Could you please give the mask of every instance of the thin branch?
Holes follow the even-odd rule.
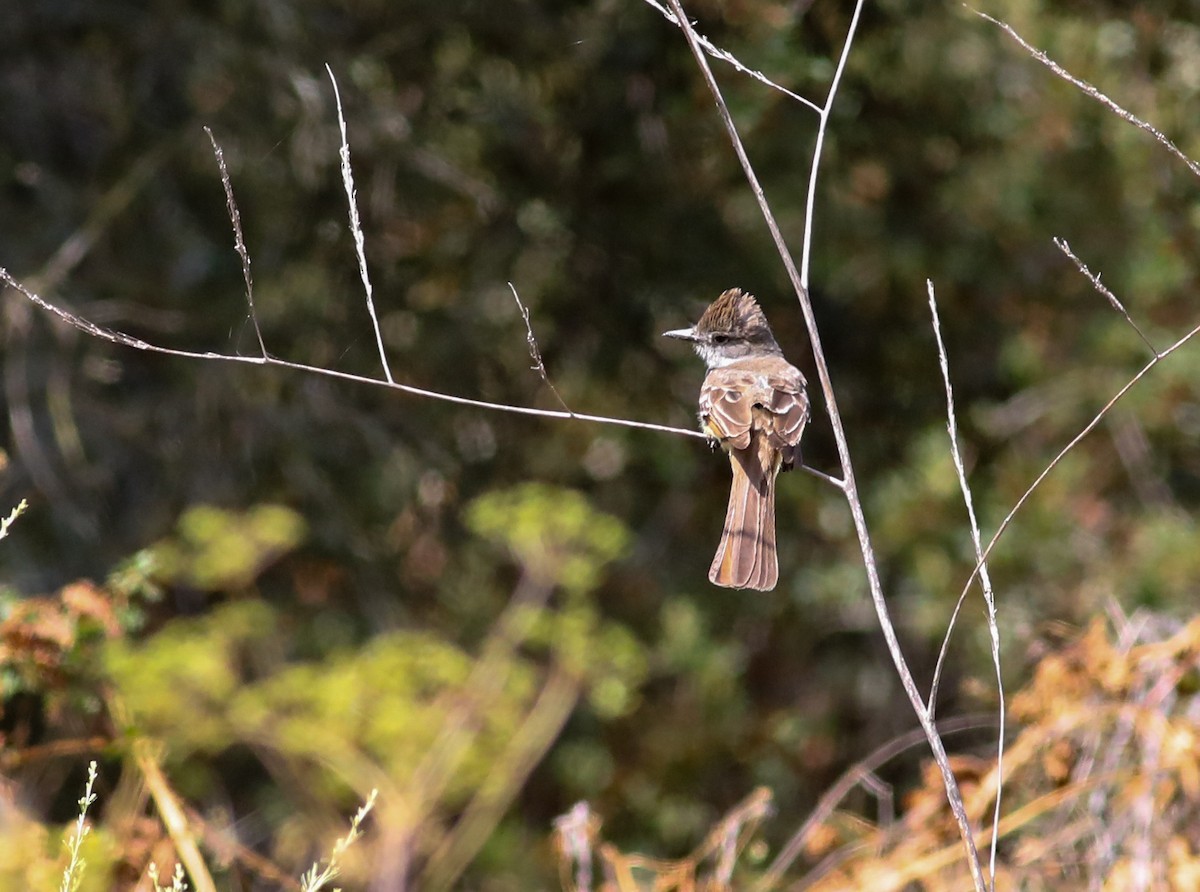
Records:
[[[261,352],[264,357],[268,356],[253,300],[253,283],[251,271],[251,260],[244,239],[239,210],[234,197],[231,181],[222,150],[209,127],[205,126],[204,130],[209,138],[217,161],[226,198],[227,209],[235,237],[235,249],[241,260],[246,297],[250,316],[259,344]]]
[[[1185,154],[1166,136],[1155,127],[1123,108],[1093,85],[1076,77],[1064,69],[1044,52],[1032,46],[1026,41],[1008,24],[984,13],[966,6],[966,8],[982,18],[1001,28],[1036,60],[1046,66],[1056,75],[1072,84],[1089,96],[1099,102],[1127,122],[1150,134],[1169,151],[1186,164],[1195,175],[1200,176],[1200,165]]]
[[[802,245],[802,258],[799,278],[806,291],[802,304],[809,304],[807,299],[816,190],[825,137],[830,114],[843,76],[862,11],[863,0],[856,0],[846,39],[841,51],[824,105],[821,110],[820,119],[809,171],[809,181],[806,199],[804,233]],[[806,315],[806,321],[816,349],[817,343],[815,318],[809,322],[810,310]],[[781,236],[777,240],[777,246],[782,251],[786,249]],[[785,259],[785,265],[791,266],[790,252]],[[759,204],[765,204],[764,196]],[[835,426],[840,428],[840,422]]]
[[[1144,506],[1154,511],[1169,512],[1179,517],[1189,516],[1175,498],[1163,472],[1154,465],[1149,438],[1139,418],[1130,412],[1111,417],[1108,421],[1109,433],[1118,457],[1127,474],[1137,496]]]
[[[97,531],[89,515],[76,504],[77,495],[64,477],[54,458],[56,452],[69,462],[79,456],[77,431],[72,430],[71,392],[64,363],[52,364],[45,397],[52,410],[53,430],[47,431],[34,421],[30,360],[25,351],[31,308],[22,306],[23,312],[13,312],[6,319],[3,341],[3,386],[13,446],[35,486],[56,509],[56,517],[67,522],[79,535],[93,538]],[[113,223],[142,193],[152,181],[175,144],[175,135],[160,140],[156,146],[138,158],[118,180],[100,194],[82,222],[60,244],[40,270],[30,275],[36,289],[51,293],[79,266]],[[60,338],[65,332],[61,330],[54,332]]]
[[[774,812],[770,788],[759,787],[754,790],[712,827],[701,845],[688,858],[697,864],[705,859],[715,855],[715,863],[708,882],[715,883],[717,889],[732,889],[732,875],[738,857],[749,842],[759,824]]]
[[[950,439],[952,456],[970,523],[972,540],[980,570],[980,577],[987,610],[986,616],[991,645],[991,652],[996,678],[999,703],[996,766],[996,791],[989,861],[989,881],[994,891],[995,885],[997,849],[1003,785],[1004,745],[1006,717],[1005,697],[1001,667],[1001,647],[996,615],[995,597],[988,569],[983,555],[980,531],[958,439],[958,433],[953,394],[947,354],[941,331],[940,321],[932,280],[926,280],[932,322],[944,384],[947,406],[947,427]],[[928,706],[931,716],[936,712],[936,674],[934,686],[928,699]]]
[[[1164,350],[1159,351],[1142,335],[1155,356],[1119,390],[1100,410],[1094,417],[1055,457],[1030,485],[1010,510],[987,545],[964,586],[960,599],[965,595],[998,541],[1006,531],[1016,514],[1048,475],[1076,445],[1084,439],[1128,392],[1161,361],[1192,339],[1200,330],[1199,324]],[[1122,119],[1151,134],[1174,155],[1185,163],[1193,173],[1200,176],[1200,166],[1176,147],[1174,143],[1154,127],[1124,109],[1092,85],[1072,75],[1041,51],[1031,46],[1008,24],[976,10],[971,11],[1001,28],[1033,57],[1059,76],[1101,103]],[[1070,251],[1065,241],[1056,238],[1055,243],[1067,254],[1102,293],[1124,314],[1124,308],[1108,290],[1099,284],[1099,277],[1093,275]]]
[[[819,114],[823,111],[817,104],[769,79],[760,72],[747,67],[729,52],[716,46],[701,34],[696,33],[697,41],[711,57],[726,62],[736,69],[769,87],[784,94]],[[678,26],[679,21],[673,12],[662,5],[656,0],[642,0],[658,11],[670,22]]]
[[[1053,241],[1057,248],[1070,259],[1081,273],[1088,279],[1096,290],[1107,299],[1111,306],[1121,314],[1155,356],[1159,356],[1159,351],[1132,318],[1124,306],[1111,290],[1101,282],[1100,274],[1094,274],[1081,259],[1076,256],[1065,239],[1054,237]]]
[[[874,607],[887,645],[903,687],[923,728],[940,771],[948,800],[959,830],[976,890],[982,892],[987,888],[960,790],[936,727],[904,657],[886,603],[854,473],[847,440],[832,387],[832,382],[806,286],[818,168],[830,111],[833,106],[861,15],[864,0],[856,0],[847,34],[821,116],[811,169],[803,249],[803,272],[798,270],[766,199],[721,92],[697,38],[678,0],[669,0],[714,100],[730,140],[797,296],[810,338],[813,354],[843,472],[843,487],[854,522]]]
[[[1074,447],[1095,429],[1113,407],[1143,378],[1157,365],[1200,333],[1200,325],[1197,325],[1168,347],[1160,352],[1144,366],[1106,403],[1086,426],[1069,442],[1062,449],[1029,486],[1005,517],[990,540],[982,555],[966,582],[963,593],[967,591],[980,571],[982,562],[990,556],[995,546],[1012,522],[1015,516],[1032,494],[1052,471]]]
[[[524,320],[527,331],[527,344],[531,358],[535,364],[531,368],[539,373],[542,380],[549,388],[565,411],[574,416],[572,411],[549,379],[531,324],[529,311],[523,304],[513,283],[509,282],[508,284],[511,291]]]
[[[18,749],[4,749],[0,754],[0,770],[8,772],[24,766],[48,759],[79,756],[83,754],[99,752],[113,743],[112,738],[101,736],[93,736],[88,738],[62,739]]]
[[[823,472],[805,464],[801,463],[795,467],[810,474],[844,492],[845,488],[845,484],[843,480]]]
[[[388,383],[393,384],[394,380],[389,366],[373,299],[373,290],[368,272],[365,255],[365,240],[358,213],[355,188],[351,164],[346,122],[344,116],[337,82],[330,66],[326,64],[326,69],[334,89],[341,140],[340,154],[342,179],[348,201],[349,227],[353,236],[360,275],[365,293],[367,307],[371,320],[382,366]]]
[[[240,363],[259,366],[276,367],[367,385],[381,387],[412,395],[481,409],[555,419],[567,419],[668,433],[704,439],[705,435],[700,431],[626,419],[505,404],[473,399],[398,383],[280,359],[271,356],[257,357],[176,349],[150,343],[119,331],[104,328],[47,301],[16,279],[4,268],[0,266],[0,280],[21,293],[24,297],[69,325],[99,339],[139,350],[192,359]]]
[[[739,854],[746,849],[759,825],[772,811],[772,797],[769,788],[759,787],[754,790],[712,827],[702,842],[686,855],[677,859],[663,859],[635,853],[624,854],[611,843],[602,843],[599,849],[607,879],[603,889],[618,889],[624,892],[652,887],[656,890],[724,890],[730,888],[725,878]],[[648,883],[639,883],[635,877],[635,871],[642,872]],[[712,867],[705,876],[701,866],[711,861]]]

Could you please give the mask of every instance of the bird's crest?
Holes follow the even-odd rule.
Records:
[[[696,325],[697,334],[710,335],[717,333],[733,334],[751,341],[766,341],[774,344],[774,339],[765,315],[752,295],[737,287],[723,292],[704,312]]]

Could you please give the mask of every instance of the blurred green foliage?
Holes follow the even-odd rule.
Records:
[[[599,573],[606,565],[622,555],[628,547],[629,534],[617,519],[594,510],[583,495],[540,484],[526,484],[512,489],[482,496],[467,507],[465,522],[475,533],[505,544],[525,570],[543,584],[559,584],[569,591],[582,592],[594,589],[599,581]]]
[[[117,637],[104,648],[102,671],[121,739],[149,738],[165,743],[168,762],[182,790],[203,797],[213,784],[213,761],[240,749],[253,752],[278,775],[282,768],[308,799],[342,804],[374,786],[384,789],[381,823],[414,837],[409,845],[436,852],[437,827],[495,783],[499,766],[525,752],[516,742],[528,738],[539,759],[559,730],[540,726],[537,707],[552,688],[554,671],[568,681],[568,704],[581,689],[590,712],[601,722],[627,715],[637,706],[647,663],[644,647],[629,630],[602,617],[590,597],[630,537],[618,520],[591,508],[578,493],[542,485],[526,485],[481,496],[466,511],[470,527],[507,545],[541,596],[523,599],[519,585],[508,610],[474,656],[431,629],[382,631],[355,648],[331,648],[318,659],[304,659],[290,646],[289,618],[260,597],[245,599],[247,578],[297,544],[303,527],[293,513],[276,506],[259,506],[243,514],[208,508],[193,509],[181,520],[176,534],[154,547],[163,582],[241,593],[196,618],[172,620],[143,641]],[[284,818],[274,833],[281,842],[295,835],[287,828],[311,819],[301,812]],[[272,854],[285,861],[304,855],[279,842]],[[562,605],[544,603],[551,589],[562,591]]]
[[[280,756],[310,764],[306,786],[320,790],[326,766],[335,766],[334,778],[352,778],[366,783],[371,776],[357,776],[357,760],[369,758],[377,769],[400,784],[430,749],[453,703],[446,693],[465,685],[472,665],[468,655],[429,634],[398,632],[380,635],[355,653],[337,654],[317,663],[287,663],[283,653],[272,653],[271,643],[280,640],[280,618],[260,601],[223,606],[202,619],[174,621],[141,646],[117,643],[106,652],[105,667],[138,733],[169,740],[172,758],[185,762],[199,752],[214,755],[240,743],[276,751]],[[454,794],[459,797],[479,784],[495,751],[511,733],[534,690],[532,666],[509,666],[503,700],[489,704],[476,753],[462,763],[454,779]]]
[[[23,820],[14,814],[13,820],[0,837],[0,881],[9,889],[55,890],[60,888],[65,862],[63,855],[63,840],[70,830],[66,828],[49,828],[34,821]],[[86,862],[77,892],[111,892],[115,879],[115,868],[120,856],[120,840],[112,833],[99,829],[88,834],[81,846],[81,855]]]
[[[154,556],[158,576],[164,583],[194,587],[206,591],[238,591],[258,577],[265,565],[277,556],[294,548],[304,537],[305,523],[297,513],[283,506],[258,505],[241,517],[211,506],[190,507],[179,519],[177,537],[156,547]]]
[[[81,578],[106,579],[115,617],[104,663],[129,707],[128,733],[161,735],[171,768],[199,809],[246,823],[245,839],[299,862],[380,765],[402,779],[476,663],[499,651],[505,683],[434,822],[449,827],[536,693],[561,670],[578,702],[480,856],[477,889],[527,888],[553,873],[549,853],[529,854],[556,814],[588,797],[620,846],[679,854],[758,782],[772,786],[781,816],[767,836],[781,839],[847,762],[914,723],[881,646],[846,508],[836,490],[801,472],[780,480],[781,586],[764,597],[712,590],[704,577],[723,515],[728,467],[696,440],[589,424],[490,413],[287,373],[144,354],[65,330],[6,294],[1,503],[31,502],[0,547],[0,575],[10,604]],[[160,7],[108,2],[14,4],[0,44],[0,265],[82,316],[165,346],[253,354],[257,349],[205,124],[224,148],[254,264],[256,309],[271,354],[355,373],[381,375],[346,222],[327,60],[341,86],[383,339],[397,380],[468,396],[558,408],[530,364],[510,280],[527,306],[550,377],[572,409],[692,426],[701,369],[691,354],[659,339],[733,284],[758,294],[785,350],[814,380],[804,331],[772,247],[681,37],[648,6],[618,2],[226,3]],[[1051,242],[1062,236],[1117,295],[1160,349],[1194,325],[1200,192],[1193,176],[1154,142],[1039,65],[997,28],[953,3],[869,2],[830,125],[816,205],[812,291],[892,610],[917,676],[925,681],[973,557],[945,437],[944,400],[926,307],[925,279],[936,286],[975,502],[988,535],[1055,454],[1150,357],[1145,345]],[[1190,346],[1158,366],[1046,480],[992,554],[1008,676],[1020,680],[1048,622],[1082,622],[1112,602],[1194,611],[1192,515],[1200,498],[1198,358]],[[1200,29],[1188,4],[992,0],[981,7],[1199,156]],[[688,3],[707,36],[791,89],[819,100],[849,21],[848,3]],[[814,114],[720,65],[716,72],[793,251],[800,245]],[[956,685],[989,676],[979,598],[971,594],[953,644],[941,715],[981,705]],[[96,729],[96,712],[6,705],[3,734],[28,744]],[[31,808],[65,822],[75,801],[62,775],[26,773]],[[836,458],[818,400],[804,460],[832,472]],[[911,779],[911,760],[884,779]],[[51,676],[29,674],[22,695]]]

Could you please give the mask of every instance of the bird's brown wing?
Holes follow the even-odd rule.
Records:
[[[701,390],[699,403],[701,422],[705,431],[727,448],[742,450],[749,448],[753,431],[764,431],[771,445],[782,453],[785,465],[790,466],[795,460],[798,445],[809,417],[809,405],[803,375],[786,361],[772,358],[772,368],[728,366],[710,371]]]
[[[760,422],[767,431],[771,442],[782,454],[784,468],[790,468],[799,456],[799,445],[810,416],[810,404],[804,385],[804,378],[793,368],[794,375],[770,376],[769,381],[771,391],[769,400],[764,406],[769,417]]]
[[[756,376],[751,373],[727,368],[710,370],[702,387],[699,400],[699,411],[702,428],[708,434],[720,442],[723,447],[743,450],[749,447],[754,417],[753,412],[755,401],[752,389]]]

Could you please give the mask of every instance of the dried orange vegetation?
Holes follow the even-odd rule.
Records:
[[[560,874],[564,888],[570,892],[583,892],[593,888],[593,849],[598,850],[602,880],[599,887],[604,892],[641,892],[648,889],[654,892],[718,892],[731,888],[738,861],[748,847],[762,849],[753,840],[754,831],[771,810],[770,790],[759,788],[711,828],[705,840],[686,857],[675,860],[658,859],[638,854],[623,854],[613,845],[599,841],[600,823],[585,803],[580,803],[556,821],[556,841],[560,859]]]
[[[0,621],[0,666],[21,676],[22,680],[39,689],[54,687],[63,681],[64,663],[81,636],[99,631],[105,637],[116,637],[121,632],[116,613],[120,606],[114,603],[112,597],[89,582],[81,581],[67,586],[54,596],[22,599],[7,605],[5,618]]]
[[[1011,699],[1010,720],[1021,727],[1006,752],[995,883],[997,890],[1131,889],[1200,890],[1200,617],[1185,625],[1159,616],[1140,614],[1112,623],[1098,619],[1078,637],[1045,656],[1034,669],[1031,682]],[[904,799],[902,815],[888,827],[873,824],[856,815],[835,812],[805,827],[798,839],[811,866],[775,863],[776,872],[768,871],[761,849],[746,838],[756,823],[744,820],[745,805],[724,820],[692,857],[671,863],[618,852],[610,845],[596,843],[596,827],[573,839],[559,826],[565,890],[581,892],[592,871],[591,852],[598,851],[595,886],[600,892],[766,890],[781,888],[834,892],[838,890],[964,890],[972,886],[936,767],[929,763],[919,787]],[[986,867],[998,776],[994,758],[963,754],[952,758]],[[741,856],[735,869],[727,859],[734,848]],[[759,864],[751,864],[744,853],[758,854]]]

